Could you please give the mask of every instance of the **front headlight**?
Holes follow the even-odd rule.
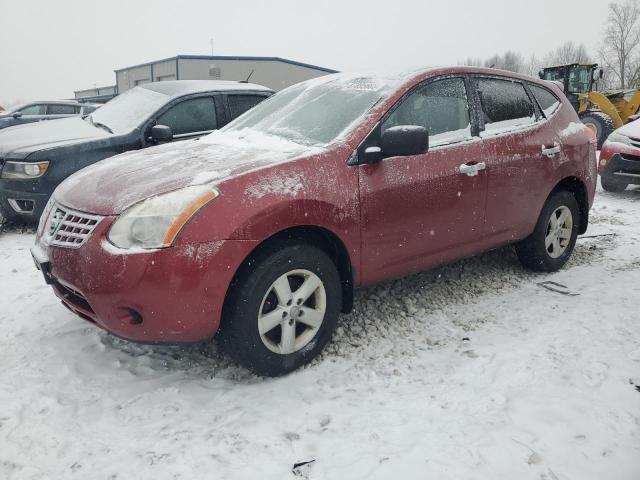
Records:
[[[111,227],[108,234],[109,241],[117,247],[125,249],[135,248],[150,249],[162,248],[171,246],[180,231],[190,218],[204,206],[216,198],[220,194],[215,188],[205,185],[192,186],[150,198],[133,206],[121,214]]]
[[[614,132],[610,134],[607,140],[608,142],[617,143],[621,143],[627,145],[631,145],[631,141],[630,137],[624,135],[614,131]]]
[[[2,169],[1,178],[8,179],[31,179],[41,177],[47,170],[49,165],[49,161],[39,162],[26,162],[6,161]]]

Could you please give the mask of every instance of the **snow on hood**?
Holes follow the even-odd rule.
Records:
[[[132,205],[152,196],[189,186],[210,183],[218,184],[226,179],[251,171],[291,160],[297,157],[319,153],[321,149],[299,144],[274,136],[246,130],[225,132],[217,131],[199,140],[172,143],[139,151],[126,153],[100,162],[84,169],[71,176],[58,187],[54,194],[56,200],[70,208],[102,215],[118,214]]]
[[[94,126],[80,117],[69,117],[71,118],[58,119],[20,125],[6,129],[0,130],[0,158],[25,158],[30,154],[40,150],[97,139],[109,137],[109,133],[102,129]]]
[[[640,120],[636,120],[624,125],[615,131],[618,133],[633,138],[640,139]]]

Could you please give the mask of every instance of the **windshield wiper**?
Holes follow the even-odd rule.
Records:
[[[94,126],[102,128],[112,134],[113,134],[113,132],[111,128],[104,124],[99,122],[94,122],[92,118],[91,121],[91,122]]]

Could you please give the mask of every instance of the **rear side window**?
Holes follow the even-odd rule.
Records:
[[[464,140],[471,137],[470,119],[465,84],[462,78],[448,78],[432,82],[410,93],[382,123],[381,132],[391,127],[402,125],[416,125],[425,127],[429,134],[431,147]]]
[[[255,106],[267,97],[255,95],[228,95],[228,102],[230,111],[231,119],[232,120],[236,118]]]
[[[77,113],[77,107],[73,105],[63,105],[49,104],[47,110],[47,115],[71,115]]]
[[[561,103],[559,99],[547,89],[534,84],[530,84],[530,89],[544,114],[548,118],[557,110]]]
[[[172,107],[163,114],[157,120],[157,124],[169,126],[171,128],[174,135],[189,134],[187,133],[210,131],[217,128],[216,112],[213,97],[202,97],[193,99],[186,100]]]
[[[522,83],[516,81],[488,78],[478,78],[477,83],[485,129],[484,134],[494,134],[535,123],[536,115],[534,106]]]

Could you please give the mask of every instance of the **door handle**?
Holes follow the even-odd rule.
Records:
[[[542,148],[542,154],[548,157],[548,158],[552,158],[553,157],[561,152],[561,146],[556,142],[555,142],[553,147],[547,147],[543,145]]]
[[[477,176],[479,172],[486,169],[486,162],[480,162],[478,163],[472,163],[460,164],[459,169],[460,173],[465,174],[468,176]]]

